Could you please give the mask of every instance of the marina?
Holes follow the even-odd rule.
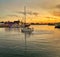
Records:
[[[60,0],[0,0],[0,57],[60,57]]]

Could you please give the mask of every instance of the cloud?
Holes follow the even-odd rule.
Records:
[[[1,18],[1,17],[0,16],[0,18]]]
[[[16,15],[8,15],[6,16],[13,17],[19,17]]]
[[[44,18],[51,19],[57,19],[54,17],[46,17]]]
[[[54,14],[52,15],[60,17],[60,11],[56,11],[52,13]]]
[[[58,4],[56,5],[55,6],[53,10],[52,13],[54,16],[60,17],[60,4]]]
[[[26,3],[26,6],[29,11],[30,9],[34,11],[37,11],[37,12],[32,12],[32,13],[31,12],[28,12],[29,15],[38,15],[39,13],[38,12],[40,12],[40,15],[44,15],[45,12],[48,12],[49,9],[51,12],[52,8],[56,7],[56,8],[60,8],[60,4],[59,4],[60,0],[27,0],[25,1],[25,0],[0,0],[0,11],[2,11],[2,15],[6,15],[11,13],[14,13],[10,11],[19,11],[22,10],[23,11],[24,9],[25,2],[28,2]],[[24,12],[16,12],[20,14],[24,14]],[[14,15],[9,15],[10,17],[15,16],[16,18],[17,16]],[[40,9],[42,9],[41,11]],[[6,12],[5,10],[7,10]],[[55,14],[56,15],[56,13]],[[57,5],[56,5],[57,4]],[[2,10],[3,10],[3,11]],[[50,12],[49,12],[50,13]],[[53,14],[54,14],[54,13]],[[45,14],[46,15],[46,14]]]
[[[60,9],[60,4],[59,4],[55,6],[57,7],[56,8]]]
[[[0,19],[4,19],[5,17],[0,16]]]
[[[17,12],[15,13],[24,14],[34,15],[38,15],[40,13],[36,12],[26,12],[26,13],[22,11]]]
[[[2,9],[7,9],[14,10],[18,10],[22,9],[22,8],[25,4],[26,2],[26,6],[32,8],[37,9],[41,8],[46,9],[52,8],[55,4],[59,2],[58,0],[25,0],[27,1],[23,0],[1,0],[0,3],[0,7],[1,5]]]

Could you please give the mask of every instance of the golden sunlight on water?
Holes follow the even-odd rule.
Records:
[[[35,30],[54,30],[55,29],[54,26],[42,25],[34,25],[36,26],[32,26],[30,27],[34,27]]]

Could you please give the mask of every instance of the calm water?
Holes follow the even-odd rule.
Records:
[[[34,25],[36,26],[30,26],[34,28],[34,32],[31,34],[25,34],[20,32],[20,29],[16,28],[11,29],[7,28],[0,28],[0,57],[60,57],[60,29],[55,29],[54,26],[48,26],[44,25],[46,26],[38,25],[40,26]]]

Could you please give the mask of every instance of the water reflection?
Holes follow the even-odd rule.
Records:
[[[25,41],[25,50],[24,51],[25,57],[27,56],[27,33],[24,33]]]
[[[54,26],[49,27],[51,26],[32,26],[34,27],[34,31],[32,33],[26,32],[27,33],[22,33],[20,28],[0,28],[0,57],[60,57],[60,29],[56,29],[52,27]],[[50,31],[49,29],[50,27]]]
[[[32,34],[33,33],[28,31],[26,32],[20,32],[24,34],[24,38],[25,46],[24,53],[24,57],[27,57],[28,56],[28,52],[27,49],[28,51],[28,47],[27,43],[29,43],[27,41],[28,37],[29,39]]]
[[[12,31],[20,32],[20,28],[5,28],[6,33],[7,32]]]
[[[21,30],[21,28],[4,28],[5,30],[5,32],[14,32],[13,34],[15,35],[14,33],[18,32],[19,32],[18,38],[20,34],[20,32],[23,36],[24,34],[24,42],[23,40],[24,44],[24,57],[27,57],[28,54],[27,49],[27,39],[31,37],[30,36],[33,34],[30,32],[23,32],[25,33],[21,32]],[[20,35],[20,37],[21,37],[21,36]],[[15,38],[14,37],[14,39],[15,39]],[[20,42],[21,42],[21,41],[20,40]],[[21,43],[21,45],[22,45],[22,44]]]

